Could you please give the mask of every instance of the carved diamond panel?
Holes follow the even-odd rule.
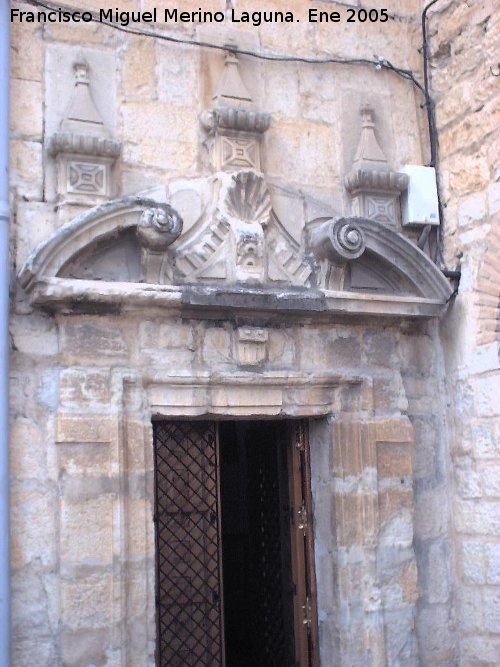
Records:
[[[93,163],[69,161],[67,165],[67,191],[71,193],[78,193],[106,195],[106,190],[107,176],[106,172],[107,166],[102,164],[97,164]]]

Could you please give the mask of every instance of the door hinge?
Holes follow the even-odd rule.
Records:
[[[311,631],[312,623],[312,616],[310,598],[306,597],[305,603],[302,607],[302,623],[306,628],[308,635]]]
[[[305,435],[304,430],[302,426],[298,426],[296,432],[296,448],[300,451],[304,451],[305,449]]]
[[[298,517],[298,522],[297,526],[300,531],[306,536],[308,525],[307,515],[307,511],[304,501],[301,506],[297,511]]]

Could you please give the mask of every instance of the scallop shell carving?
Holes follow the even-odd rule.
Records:
[[[230,216],[248,223],[260,223],[263,227],[268,223],[271,211],[271,200],[269,191],[263,178],[253,172],[250,171],[246,172],[240,172],[233,176],[233,182],[229,188],[226,200],[226,208],[227,212]]]

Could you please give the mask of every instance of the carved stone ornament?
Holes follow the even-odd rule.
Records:
[[[213,97],[213,108],[205,111],[201,116],[202,125],[209,135],[209,142],[213,165],[216,171],[222,170],[231,171],[239,169],[251,169],[260,170],[260,139],[263,133],[269,128],[271,119],[269,114],[255,110],[251,95],[242,80],[240,75],[238,58],[229,45],[223,72],[216,92]]]
[[[325,259],[334,264],[344,264],[349,261],[357,259],[363,254],[366,248],[365,236],[361,228],[356,222],[356,218],[341,218],[332,223],[331,221],[322,224],[312,231],[310,237],[310,245],[316,258],[320,260]]]
[[[59,195],[68,196],[77,202],[87,202],[89,197],[94,198],[109,197],[113,192],[112,167],[121,150],[121,143],[111,137],[94,103],[90,90],[89,65],[84,59],[79,59],[74,64],[75,85],[68,108],[61,122],[59,130],[50,138],[48,148],[50,155],[56,158],[57,168],[57,189]]]
[[[173,243],[179,236],[182,230],[182,220],[177,212],[167,204],[152,208],[147,208],[143,213],[136,230],[137,235],[141,243],[148,248],[155,250],[163,250]]]
[[[267,329],[245,326],[237,329],[237,335],[235,339],[236,355],[239,365],[244,366],[256,366],[266,361],[268,353],[268,342],[269,334]]]
[[[345,186],[352,198],[352,214],[356,216],[365,217],[388,225],[398,230],[401,225],[400,194],[408,188],[408,175],[391,170],[386,157],[377,139],[375,132],[374,111],[368,105],[361,108],[362,124],[361,136],[351,171],[345,179]]]

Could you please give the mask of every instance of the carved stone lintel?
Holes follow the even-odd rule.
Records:
[[[137,227],[136,233],[142,245],[152,250],[157,251],[164,250],[178,238],[182,231],[183,222],[180,216],[172,207],[167,204],[159,204],[158,207],[145,209],[141,217],[140,223]]]
[[[310,245],[317,260],[327,260],[331,263],[337,265],[341,265],[358,258],[364,253],[366,246],[364,233],[353,218],[341,218],[324,223],[311,232],[310,239]]]

